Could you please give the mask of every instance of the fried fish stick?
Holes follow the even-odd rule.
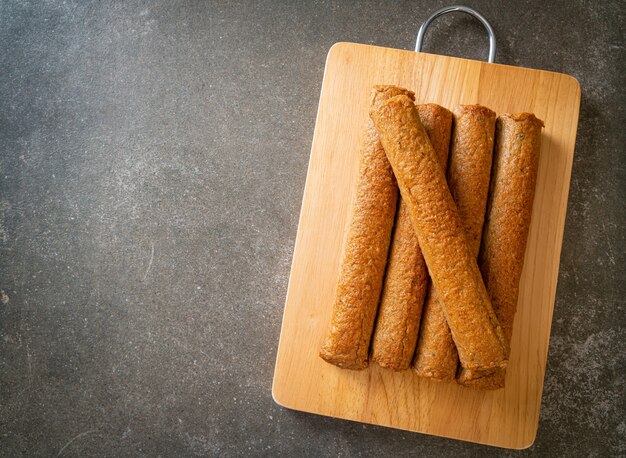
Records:
[[[479,258],[479,266],[497,316],[502,326],[508,348],[510,344],[514,317],[518,303],[519,287],[530,224],[538,167],[543,122],[530,113],[521,113],[514,115],[506,114],[498,117],[492,181],[488,204],[487,216]],[[464,385],[482,389],[497,389],[504,387],[505,369],[498,369],[487,373],[462,369],[457,381]]]
[[[489,187],[492,161],[496,115],[491,109],[478,105],[465,105],[457,108],[454,114],[454,127],[447,179],[449,188],[458,210],[463,225],[468,246],[474,258],[478,257]],[[431,288],[425,304],[413,366],[419,376],[441,381],[453,381],[456,375],[458,364],[458,355],[436,288]]]
[[[344,245],[333,311],[327,334],[320,350],[320,355],[325,361],[340,367],[350,369],[362,369],[368,366],[368,352],[380,295],[398,197],[397,183],[372,122],[368,119],[361,151],[360,167],[355,190],[347,235]],[[400,94],[410,100],[414,97],[413,92],[393,86],[375,86],[372,92],[371,108],[376,109],[385,101]]]
[[[421,123],[416,109],[410,98],[400,95],[390,99],[379,107],[371,109],[370,113],[382,144],[396,177],[402,198],[406,204],[434,286],[438,290],[447,320],[463,366],[472,369],[486,369],[506,366],[506,341],[498,320],[493,310],[475,259],[467,245],[461,220],[447,185],[445,176],[438,163],[436,154]]]
[[[409,368],[415,349],[423,305],[428,285],[428,272],[404,201],[400,197],[382,294],[372,341],[371,359],[381,366],[395,370],[404,370]],[[436,104],[417,105],[418,114],[437,156],[441,168],[445,171],[447,163],[452,123],[452,112]]]

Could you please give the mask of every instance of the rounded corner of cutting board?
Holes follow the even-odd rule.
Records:
[[[334,55],[334,53],[340,52],[353,45],[355,44],[348,42],[337,42],[330,46],[328,53],[328,56]]]
[[[355,46],[359,46],[358,44],[347,42],[336,42],[329,48],[326,59],[326,67],[330,63],[332,63],[336,58],[340,57],[347,52],[350,52]]]
[[[275,403],[280,406],[284,408],[290,408],[287,404],[282,397],[283,394],[279,387],[278,387],[276,383],[276,379],[275,378],[273,383],[271,391],[272,397]]]
[[[275,403],[281,407],[289,409],[297,409],[297,406],[294,406],[288,399],[288,393],[286,393],[282,384],[279,379],[279,369],[280,368],[276,367],[275,371],[271,390],[272,398]]]
[[[524,450],[528,449],[533,446],[535,442],[538,429],[538,421],[534,428],[528,437],[524,437],[517,442],[519,443],[509,445],[509,446],[505,447],[516,450]]]
[[[571,75],[563,73],[558,73],[561,75],[573,85],[575,89],[575,95],[578,101],[578,106],[580,103],[582,92],[582,90],[580,82],[577,78]]]

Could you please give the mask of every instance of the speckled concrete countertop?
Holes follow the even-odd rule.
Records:
[[[290,265],[326,53],[335,41],[349,41],[412,49],[418,24],[443,2],[215,2],[149,1],[106,2],[70,1],[6,1],[0,4],[0,429],[0,456],[201,456],[205,455],[360,456],[486,456],[519,453],[288,411],[271,401],[271,383]],[[503,6],[499,0],[471,2],[492,22],[499,40],[497,62],[568,73],[582,83],[582,105],[540,423],[536,443],[521,455],[566,456],[608,456],[626,454],[624,327],[624,238],[626,185],[623,8],[619,2],[521,1]],[[425,51],[482,59],[487,53],[482,26],[466,17],[455,15],[439,19],[428,32]]]

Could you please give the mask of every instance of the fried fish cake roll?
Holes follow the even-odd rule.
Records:
[[[369,347],[380,296],[396,209],[398,194],[397,184],[391,168],[372,122],[368,119],[361,151],[359,172],[354,193],[349,225],[344,245],[333,311],[327,334],[320,350],[320,356],[329,363],[348,369],[362,369],[367,367]],[[401,94],[409,100],[414,98],[413,92],[393,86],[375,86],[372,92],[370,108],[376,109],[388,99]]]
[[[484,285],[475,259],[467,245],[461,220],[447,185],[445,175],[438,163],[436,154],[421,123],[416,109],[411,99],[401,95],[392,98],[370,112],[386,154],[393,169],[402,197],[406,204],[434,286],[438,290],[447,320],[462,363],[465,367],[473,369],[486,369],[506,366],[506,341]]]
[[[496,115],[491,109],[478,105],[465,105],[457,108],[454,114],[454,126],[447,179],[449,188],[458,210],[463,225],[468,246],[474,258],[478,256],[489,188],[493,152]],[[431,288],[425,303],[418,342],[413,363],[413,368],[419,376],[442,381],[453,381],[456,375],[458,364],[458,355],[436,288]]]
[[[372,340],[371,359],[381,366],[395,370],[404,370],[409,368],[415,349],[423,305],[428,285],[428,272],[404,201],[400,198],[395,224],[375,329]],[[417,105],[418,114],[437,156],[441,168],[445,171],[447,163],[452,123],[452,112],[436,104]]]
[[[530,113],[521,113],[514,115],[506,114],[498,117],[496,133],[496,146],[486,220],[479,257],[479,266],[497,316],[502,326],[508,347],[510,343],[519,292],[519,282],[521,277],[529,230],[538,168],[543,122]],[[505,369],[499,369],[490,373],[462,369],[458,378],[459,383],[482,389],[497,389],[504,387]]]

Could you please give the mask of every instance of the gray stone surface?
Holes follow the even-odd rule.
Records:
[[[271,401],[271,380],[326,51],[336,41],[350,41],[411,49],[419,22],[445,2],[297,2],[69,1],[0,1],[0,289],[0,456],[200,456],[204,455],[355,456],[487,456],[518,454],[471,444],[287,411]],[[471,2],[492,21],[499,40],[497,62],[569,73],[581,82],[583,97],[540,425],[535,445],[522,454],[550,456],[605,456],[626,454],[624,327],[624,203],[626,192],[623,2],[482,1]],[[479,25],[466,17],[450,16],[433,24],[424,50],[484,59],[486,39]]]

